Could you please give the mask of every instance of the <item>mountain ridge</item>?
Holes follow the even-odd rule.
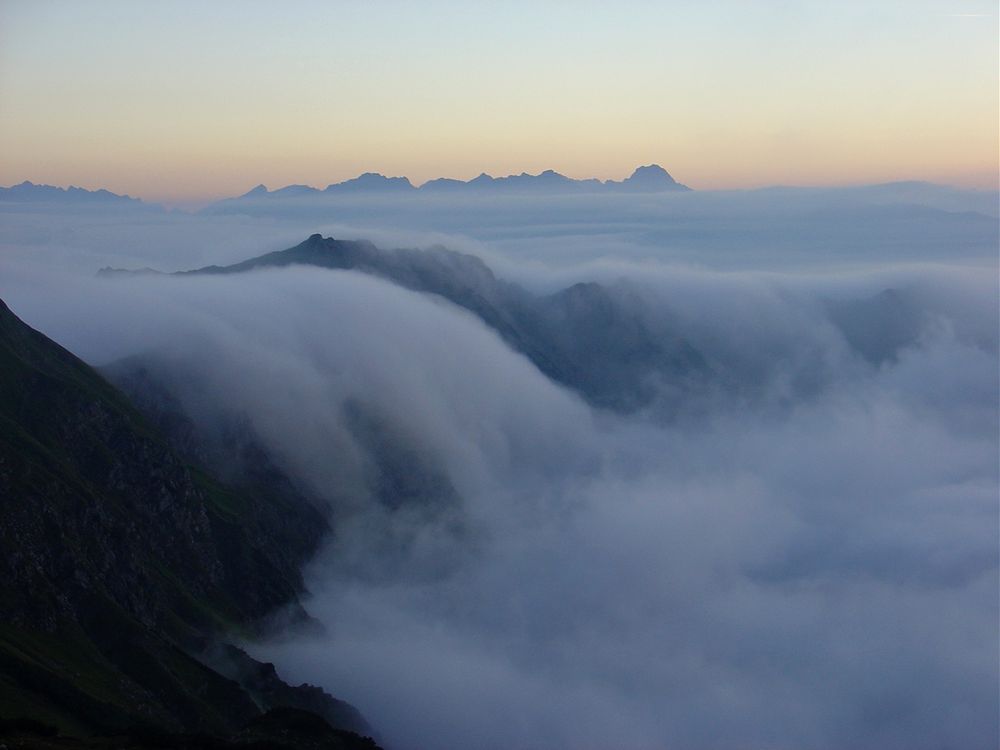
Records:
[[[642,303],[626,289],[592,283],[574,285],[553,294],[539,295],[497,277],[481,258],[441,247],[381,249],[368,240],[339,240],[314,233],[300,244],[226,266],[215,265],[168,274],[173,276],[220,275],[296,265],[365,273],[417,292],[435,295],[469,311],[500,336],[512,348],[528,357],[545,376],[575,390],[593,405],[631,413],[647,406],[655,399],[657,381],[664,377],[693,386],[707,374],[708,363],[677,331],[653,331],[642,316]],[[159,272],[102,268],[97,275],[108,278]],[[559,326],[568,326],[574,333],[568,336]]]
[[[239,196],[224,199],[216,203],[253,199],[297,197],[303,195],[399,194],[456,193],[486,193],[493,192],[518,193],[644,192],[652,193],[691,191],[689,187],[676,181],[664,168],[657,164],[650,164],[636,168],[630,176],[620,181],[593,178],[573,179],[549,168],[537,174],[522,173],[495,177],[484,172],[474,178],[466,180],[444,177],[430,179],[416,186],[406,176],[386,176],[376,172],[365,172],[357,177],[328,185],[322,189],[306,185],[290,185],[272,190],[261,184]]]
[[[140,199],[114,193],[105,189],[90,190],[72,185],[66,188],[45,184],[37,184],[26,180],[18,184],[7,187],[0,187],[0,201],[23,203],[35,202],[82,203],[95,203],[141,206],[151,206]]]
[[[631,284],[620,282],[579,282],[555,291],[539,293],[497,276],[481,258],[442,247],[382,249],[366,239],[340,240],[315,233],[297,245],[224,266],[214,265],[167,274],[149,269],[129,270],[102,268],[97,275],[108,278],[143,275],[177,276],[224,275],[294,266],[319,268],[371,275],[411,291],[436,296],[473,314],[515,351],[527,357],[543,375],[577,393],[592,406],[627,413],[651,410],[664,419],[696,408],[700,398],[711,392],[745,393],[729,371],[732,366],[700,350],[677,318],[650,314],[649,301]],[[915,340],[920,328],[904,324],[916,315],[905,298],[896,293],[826,305],[826,313],[851,350],[870,363],[879,364]],[[880,325],[867,322],[874,310]],[[808,377],[795,387],[810,388]]]

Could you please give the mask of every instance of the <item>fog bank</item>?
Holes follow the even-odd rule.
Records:
[[[618,291],[651,331],[680,331],[716,374],[712,387],[682,392],[670,378],[654,383],[677,411],[596,409],[570,387],[554,383],[473,314],[441,299],[357,272],[298,267],[218,277],[96,279],[87,263],[183,268],[241,259],[298,242],[279,239],[309,221],[207,216],[167,219],[167,228],[94,222],[74,236],[27,242],[37,218],[6,228],[1,293],[16,314],[98,366],[132,355],[152,357],[189,415],[204,427],[238,414],[288,476],[328,502],[338,530],[308,571],[309,611],[327,627],[325,635],[282,637],[250,647],[292,681],[309,680],[359,707],[390,748],[801,748],[989,748],[998,742],[998,347],[996,259],[911,233],[915,248],[882,255],[830,251],[820,218],[787,241],[809,260],[783,267],[765,243],[752,240],[700,264],[665,240],[658,258],[651,240],[607,224],[580,240],[587,204],[574,213],[575,228],[538,243],[538,224],[500,240],[384,224],[373,239],[435,241],[482,256],[503,277],[543,294],[588,280]],[[697,252],[738,233],[735,223]],[[768,217],[784,210],[778,201],[760,209]],[[202,237],[195,246],[176,241],[191,233]]]

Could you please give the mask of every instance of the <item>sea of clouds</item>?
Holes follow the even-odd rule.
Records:
[[[292,682],[310,681],[359,707],[388,748],[992,748],[998,740],[998,379],[997,220],[981,194],[908,187],[895,194],[871,189],[674,195],[611,201],[589,197],[401,205],[383,199],[233,214],[47,212],[20,207],[0,213],[0,295],[19,316],[95,366],[142,354],[168,364],[179,398],[196,422],[242,414],[270,455],[297,483],[330,504],[336,532],[307,570],[308,608],[325,632],[283,635],[248,647]],[[593,408],[577,393],[550,380],[473,315],[443,300],[356,272],[298,267],[225,276],[96,278],[100,266],[176,269],[231,262],[296,244],[312,232],[370,238],[383,247],[442,245],[481,256],[501,276],[542,294],[582,280],[627,287],[650,325],[678,330],[725,377],[691,397],[690,409],[621,413]],[[423,473],[442,477],[449,490],[440,504],[387,507],[372,488],[380,459],[351,422],[358,404]],[[835,312],[859,304],[860,330],[880,330],[878,294],[901,295],[906,335],[859,348]]]

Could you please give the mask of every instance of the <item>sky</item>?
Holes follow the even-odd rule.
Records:
[[[416,183],[442,175],[467,179],[484,171],[496,175],[554,169],[573,177],[624,178],[639,164],[660,163],[678,180],[698,189],[925,180],[973,188],[996,188],[998,176],[998,18],[992,0],[743,1],[619,3],[589,2],[239,2],[91,2],[0,0],[0,185],[34,182],[104,188],[171,204],[240,194],[257,183],[326,185],[369,171],[408,176]]]

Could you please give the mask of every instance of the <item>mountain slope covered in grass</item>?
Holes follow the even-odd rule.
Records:
[[[312,688],[286,686],[271,669],[219,641],[260,634],[271,614],[289,607],[294,620],[308,620],[297,599],[304,589],[299,569],[329,529],[321,512],[292,491],[276,492],[252,482],[235,490],[182,459],[155,427],[94,369],[23,323],[0,301],[0,550],[0,720],[29,719],[74,735],[113,734],[137,727],[228,736],[276,705],[313,709],[338,729],[366,731],[365,722],[353,708]]]

